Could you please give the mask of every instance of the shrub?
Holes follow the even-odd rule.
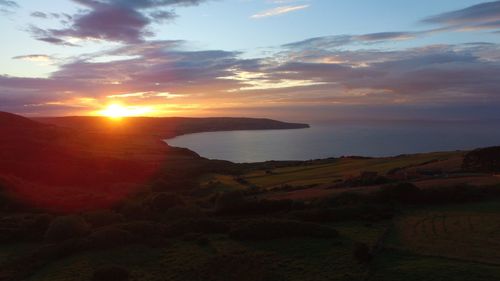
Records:
[[[77,216],[62,216],[53,220],[49,226],[45,234],[46,241],[55,242],[62,241],[73,238],[81,237],[87,234],[89,230],[89,226],[81,217]]]
[[[231,238],[241,240],[268,240],[293,237],[304,237],[327,238],[337,237],[338,235],[337,231],[333,228],[317,224],[283,220],[254,220],[237,224],[231,229],[230,236]]]
[[[92,281],[126,281],[130,280],[130,275],[129,271],[125,268],[117,266],[106,266],[104,267],[98,268],[94,273],[92,279]]]
[[[242,192],[228,192],[220,195],[217,200],[216,205],[216,213],[223,215],[241,215],[266,214],[285,211],[284,212],[290,211],[293,208],[302,208],[302,205],[291,200],[266,200],[246,199]]]
[[[278,281],[285,280],[272,269],[273,260],[266,260],[270,258],[263,255],[252,253],[243,252],[241,253],[219,254],[210,259],[205,263],[195,269],[196,278],[192,279],[208,281],[225,281],[229,280],[250,281]]]
[[[190,177],[188,176],[184,177],[180,175],[176,174],[169,176],[168,180],[164,179],[161,179],[154,182],[151,186],[151,190],[154,192],[168,192],[181,190],[185,190],[189,189],[194,186],[196,182],[195,181],[191,179],[186,179]]]
[[[34,252],[32,256],[35,260],[46,261],[54,260],[64,258],[86,249],[87,249],[87,245],[84,240],[85,239],[76,238],[74,239],[68,239],[63,241],[59,243],[49,244],[41,247]]]
[[[233,212],[237,210],[242,206],[240,205],[246,204],[246,201],[242,192],[238,191],[233,191],[231,192],[226,192],[219,195],[216,200],[216,212],[219,213],[228,213]]]
[[[372,255],[370,248],[367,244],[363,243],[356,243],[354,247],[353,253],[353,257],[357,262],[362,263],[366,263],[370,262],[373,256]]]
[[[116,225],[117,228],[127,231],[131,234],[133,239],[137,241],[147,241],[151,239],[157,238],[162,236],[164,231],[164,226],[158,223],[153,222],[149,221],[134,221],[132,222],[124,223]]]
[[[399,204],[412,204],[419,203],[421,199],[421,190],[413,184],[409,183],[401,183],[401,184],[385,186],[373,193],[375,201],[380,203]]]
[[[164,192],[160,193],[158,193],[153,195],[150,199],[149,203],[152,210],[160,212],[164,212],[174,207],[185,205],[183,201],[178,195]]]
[[[500,146],[496,146],[498,147],[493,147],[478,149],[470,152],[465,155],[463,163],[463,169],[468,171],[477,172],[500,172]]]
[[[93,227],[100,227],[107,226],[113,224],[119,223],[124,221],[123,215],[116,213],[112,211],[104,210],[100,210],[102,211],[97,211],[91,212],[84,214],[84,217],[87,222]]]
[[[121,202],[121,203],[117,208],[119,213],[130,219],[144,219],[148,218],[152,216],[151,210],[150,210],[149,206],[145,206],[142,201],[143,200],[137,199],[135,200],[129,200]]]
[[[31,222],[31,227],[36,229],[46,231],[54,217],[48,214],[39,214],[34,216],[32,221]]]
[[[198,207],[194,206],[184,206],[182,207],[175,207],[171,208],[162,215],[162,219],[167,222],[168,222],[190,218],[199,218],[205,216],[205,215]]]
[[[45,234],[53,218],[51,215],[45,214],[38,214],[26,217],[23,219],[19,218],[19,228],[16,234],[17,240],[22,239],[26,239],[30,241],[38,241],[43,240]]]
[[[102,249],[111,248],[115,247],[122,246],[128,243],[132,240],[132,235],[128,231],[112,226],[107,226],[109,227],[104,227],[97,230],[92,233],[89,237],[89,244],[91,248],[98,249]]]
[[[472,202],[482,200],[486,200],[498,198],[500,197],[500,186],[489,186],[481,187],[466,185],[457,185],[459,186],[444,187],[438,188],[426,189],[422,190],[422,203],[427,204],[461,203]]]
[[[219,221],[211,219],[195,219],[191,220],[185,220],[177,222],[166,227],[165,231],[165,235],[171,237],[175,236],[179,236],[190,233],[212,234],[215,233],[225,233],[229,232],[230,227],[226,223]]]
[[[364,194],[355,192],[342,192],[340,194],[324,198],[318,199],[313,201],[312,205],[323,208],[327,207],[352,206],[358,206],[367,203],[368,199],[368,196]]]
[[[371,172],[365,171],[358,176],[349,178],[344,181],[340,186],[351,187],[367,186],[384,184],[389,182],[389,179],[383,176],[382,176],[375,172]]]
[[[362,206],[350,207],[328,208],[318,208],[294,212],[291,214],[295,217],[301,220],[316,222],[336,222],[352,220],[363,220],[378,221],[392,218],[394,215],[394,210],[391,206],[377,205],[360,205]]]

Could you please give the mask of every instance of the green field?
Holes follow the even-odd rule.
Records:
[[[461,157],[462,152],[446,152],[440,153],[419,154],[387,158],[365,159],[356,159],[346,158],[334,160],[330,163],[326,164],[312,165],[307,165],[296,167],[280,168],[272,170],[272,174],[268,174],[264,171],[257,171],[246,175],[243,177],[253,184],[265,188],[271,188],[283,185],[300,186],[318,184],[331,184],[340,179],[350,176],[355,176],[364,171],[379,172],[377,173],[384,174],[393,169],[398,168],[402,168],[421,164],[432,161],[444,161],[453,158]]]
[[[500,216],[497,211],[500,207],[500,203],[481,203],[455,207],[429,209],[416,211],[398,218],[394,225],[394,233],[391,246],[400,249],[424,255],[437,256],[483,263],[500,265]]]

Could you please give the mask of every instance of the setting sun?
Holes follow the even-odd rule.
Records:
[[[132,106],[125,106],[118,104],[111,104],[103,110],[99,112],[100,115],[105,116],[111,118],[118,118],[129,117],[145,115],[151,111],[152,110],[148,107]]]

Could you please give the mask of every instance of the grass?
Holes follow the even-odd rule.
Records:
[[[487,202],[488,203],[470,204],[460,206],[456,205],[447,207],[429,208],[425,210],[411,212],[397,219],[394,226],[394,232],[390,240],[390,246],[418,254],[436,256],[492,264],[500,264],[500,215],[495,209],[495,205],[498,209],[499,203]]]
[[[135,245],[112,250],[86,252],[58,261],[51,263],[39,271],[27,280],[32,281],[85,281],[90,280],[94,270],[105,265],[119,265],[130,269],[133,274],[133,280],[161,280],[159,279],[140,279],[149,272],[149,268],[157,263],[161,259],[162,250],[143,246]]]
[[[419,281],[423,280],[430,281],[447,281],[451,280],[456,281],[483,281],[500,280],[500,267],[470,262],[465,262],[443,258],[435,257],[420,256],[399,251],[384,251],[383,255],[376,259],[374,266],[377,270],[366,280],[373,281],[397,281],[401,280],[410,281]]]
[[[218,192],[232,190],[242,190],[247,188],[247,186],[237,182],[234,176],[228,175],[215,174],[211,174],[202,178],[200,188],[206,188],[215,187],[213,191]]]
[[[0,247],[0,264],[14,259],[30,252],[36,244],[25,243],[21,244],[15,243],[17,244],[2,244]]]
[[[130,269],[133,281],[144,280],[193,280],[234,280],[233,274],[239,274],[238,280],[289,280],[293,281],[306,280],[382,280],[386,281],[397,280],[459,280],[500,280],[500,267],[495,265],[499,248],[489,241],[499,225],[500,218],[495,214],[500,202],[485,202],[462,205],[442,206],[408,210],[395,220],[395,226],[384,250],[378,253],[373,263],[369,265],[358,264],[352,257],[355,242],[360,242],[374,246],[392,223],[388,221],[367,223],[360,221],[328,224],[338,230],[340,237],[332,239],[294,238],[263,241],[238,241],[229,239],[226,235],[203,236],[205,242],[201,243],[196,239],[188,239],[172,240],[164,246],[157,248],[146,246],[133,245],[111,250],[83,252],[59,261],[52,262],[37,272],[27,281],[79,281],[89,280],[94,270],[102,265],[117,265]],[[6,252],[16,253],[16,247],[11,247]],[[466,228],[470,218],[474,228]],[[267,279],[270,272],[277,278]]]
[[[252,184],[263,188],[270,189],[284,185],[296,186],[313,185],[326,185],[331,184],[340,179],[350,176],[355,176],[364,171],[370,171],[385,174],[393,169],[418,165],[431,161],[446,161],[453,158],[461,157],[463,152],[439,152],[432,153],[409,155],[404,155],[396,157],[369,159],[361,159],[345,158],[332,160],[331,163],[323,164],[313,164],[272,169],[272,173],[266,173],[266,171],[254,171],[242,176]]]
[[[314,280],[361,280],[366,277],[369,268],[354,261],[352,257],[353,244],[360,241],[370,243],[377,240],[384,228],[383,224],[372,226],[367,226],[361,222],[331,225],[339,229],[341,237],[333,239],[294,238],[253,242],[242,242],[229,239],[223,235],[206,236],[208,243],[200,243],[196,241],[172,240],[169,245],[161,248],[134,245],[112,250],[85,252],[49,264],[37,272],[27,281],[80,281],[89,280],[94,270],[102,265],[116,265],[128,268],[131,272],[132,280],[148,280],[152,281],[169,280],[232,280],[227,278],[228,271],[241,273],[239,280],[266,280],[264,273],[271,273],[279,278],[270,280],[289,280],[293,281],[308,280],[314,275]]]

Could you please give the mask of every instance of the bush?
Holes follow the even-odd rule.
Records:
[[[278,275],[275,270],[272,269],[273,264],[272,260],[266,260],[270,258],[263,255],[252,253],[243,252],[241,253],[219,254],[210,259],[205,263],[195,269],[195,280],[214,281],[225,281],[229,280],[250,281],[280,281],[285,279]]]
[[[52,221],[47,230],[45,234],[46,240],[53,242],[57,242],[67,240],[72,238],[76,238],[81,237],[87,234],[89,230],[89,226],[81,217],[77,216],[64,216],[56,218]]]
[[[165,235],[170,237],[179,236],[190,233],[210,234],[217,233],[229,233],[230,227],[226,223],[219,221],[211,219],[194,219],[192,220],[185,220],[169,225],[165,230]]]
[[[423,204],[435,204],[458,203],[474,202],[475,201],[495,199],[500,197],[500,186],[489,186],[481,187],[466,185],[459,185],[457,186],[447,187],[427,189],[422,190],[421,200]]]
[[[34,252],[32,256],[33,259],[41,261],[48,261],[55,260],[67,257],[74,254],[87,249],[87,245],[83,239],[76,238],[72,239],[65,240],[59,243],[51,244],[46,245],[41,247]]]
[[[318,199],[313,202],[313,206],[321,207],[322,208],[329,207],[333,207],[358,206],[367,203],[369,197],[365,194],[354,192],[342,192],[340,194],[325,198]]]
[[[117,228],[123,230],[127,231],[131,234],[133,239],[137,241],[148,241],[162,236],[164,231],[164,226],[158,223],[147,221],[134,221],[132,222],[124,223],[116,225]]]
[[[161,216],[162,220],[166,222],[171,222],[176,220],[180,220],[190,218],[199,218],[205,216],[205,215],[198,207],[194,206],[185,206],[181,207],[175,207],[171,208],[167,211]]]
[[[246,199],[242,192],[229,192],[221,194],[217,199],[216,204],[216,213],[222,215],[243,215],[266,214],[278,212],[287,212],[294,208],[302,208],[302,205],[291,200],[266,200]]]
[[[294,212],[291,214],[295,217],[301,220],[316,222],[336,222],[354,220],[362,220],[377,221],[391,219],[394,215],[395,210],[389,206],[379,205],[360,205],[362,206],[350,207],[328,208],[319,208]]]
[[[367,244],[363,243],[356,243],[354,247],[353,253],[353,257],[357,262],[362,263],[366,263],[370,262],[372,258],[372,254],[370,248]]]
[[[130,275],[129,271],[125,268],[117,266],[107,266],[97,269],[94,273],[92,279],[92,281],[126,281],[130,280]]]
[[[384,184],[389,182],[390,181],[387,177],[379,175],[378,173],[365,171],[366,172],[362,172],[359,176],[346,179],[341,185],[341,186],[348,187],[352,187],[367,186]]]
[[[256,220],[252,221],[249,221],[237,224],[231,229],[230,236],[231,238],[241,240],[268,240],[284,238],[297,237],[331,238],[339,236],[338,235],[337,231],[333,228],[317,224],[283,220]]]
[[[421,190],[413,184],[409,183],[401,183],[401,184],[385,186],[373,193],[375,201],[379,203],[390,204],[415,204],[421,202]]]
[[[134,200],[128,200],[121,202],[119,206],[117,206],[117,211],[129,220],[145,220],[152,217],[154,215],[151,210],[148,204],[145,204],[142,199],[135,198]]]
[[[153,195],[150,199],[149,205],[153,211],[162,212],[166,211],[174,207],[181,206],[185,205],[183,201],[178,195],[169,193],[161,192],[163,193],[158,193]]]
[[[470,152],[465,155],[462,168],[467,171],[476,172],[500,172],[500,146],[496,146],[498,147],[493,147],[478,149]]]
[[[151,190],[154,192],[169,192],[182,190],[186,190],[196,185],[196,181],[195,181],[191,179],[185,179],[190,177],[188,176],[183,177],[181,175],[175,174],[168,177],[168,180],[162,179],[155,181],[151,186]]]
[[[20,219],[20,227],[19,231],[17,235],[19,239],[27,239],[31,241],[38,241],[43,240],[44,234],[46,233],[49,226],[53,218],[51,215],[45,214],[39,214],[31,216],[24,219]]]
[[[93,227],[102,227],[107,226],[113,224],[119,223],[124,221],[123,215],[116,213],[112,211],[103,210],[101,211],[97,211],[91,212],[84,214],[84,217],[87,222]]]
[[[132,235],[128,231],[112,226],[107,226],[109,227],[104,227],[97,230],[92,233],[89,237],[89,244],[91,248],[98,249],[103,249],[117,247],[122,246],[128,243],[132,240]]]
[[[216,200],[216,212],[219,213],[230,213],[236,211],[244,204],[246,204],[246,201],[242,192],[238,191],[234,191],[232,192],[226,192],[219,195]]]

